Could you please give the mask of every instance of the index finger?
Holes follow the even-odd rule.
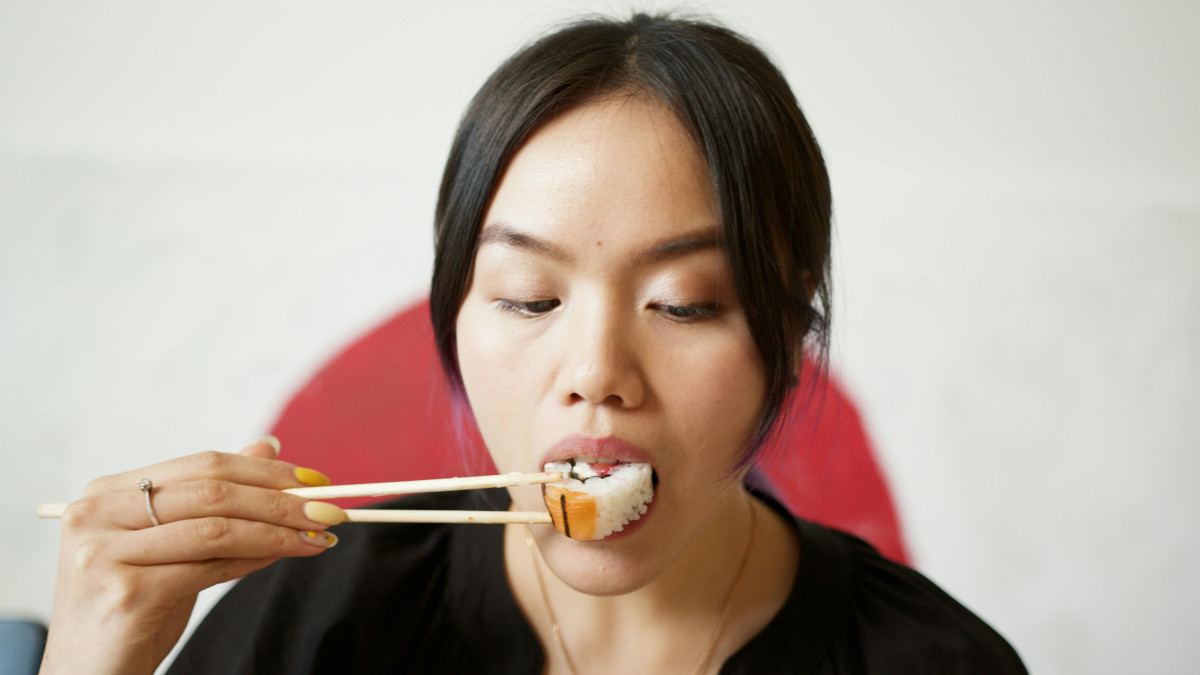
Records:
[[[318,471],[298,466],[279,460],[261,456],[206,451],[170,460],[132,471],[107,476],[94,480],[83,493],[85,497],[113,491],[136,489],[140,480],[146,478],[159,485],[170,483],[209,479],[220,480],[258,487],[277,489],[330,485],[329,479]],[[275,454],[269,442],[260,439],[242,451],[257,454]]]

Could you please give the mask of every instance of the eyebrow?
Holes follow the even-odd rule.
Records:
[[[574,258],[567,251],[549,242],[518,230],[504,223],[493,223],[485,226],[480,235],[477,245],[477,250],[490,243],[495,243],[511,247],[530,251],[559,262],[569,262]]]
[[[688,234],[656,244],[644,252],[635,257],[635,265],[651,264],[684,257],[696,252],[717,249],[720,243],[717,229],[714,227]]]
[[[719,229],[715,226],[697,230],[656,244],[635,256],[633,260],[634,266],[646,265],[684,257],[700,251],[715,249],[720,247]],[[485,226],[479,237],[477,248],[493,243],[526,250],[559,262],[571,262],[574,258],[568,251],[550,242],[519,230],[505,223],[492,223]]]

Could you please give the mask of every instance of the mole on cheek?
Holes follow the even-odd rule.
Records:
[[[602,245],[602,242],[599,240],[596,241],[596,246],[599,247]]]

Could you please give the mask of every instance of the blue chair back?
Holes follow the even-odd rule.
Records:
[[[38,622],[15,620],[0,620],[0,674],[9,675],[36,675],[39,669],[46,640],[47,628]]]

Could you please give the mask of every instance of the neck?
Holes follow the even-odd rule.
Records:
[[[505,562],[514,596],[542,643],[549,672],[570,672],[552,630],[547,603],[561,628],[560,637],[579,673],[598,672],[689,672],[700,659],[712,636],[716,641],[708,670],[715,672],[723,661],[765,626],[783,604],[794,578],[799,551],[790,525],[738,486],[726,499],[703,533],[658,576],[634,591],[620,595],[598,596],[577,592],[553,574],[538,553],[531,564],[525,527],[509,526],[505,536]],[[610,649],[615,644],[637,645],[637,650]],[[534,564],[542,577],[546,591],[543,599]]]

